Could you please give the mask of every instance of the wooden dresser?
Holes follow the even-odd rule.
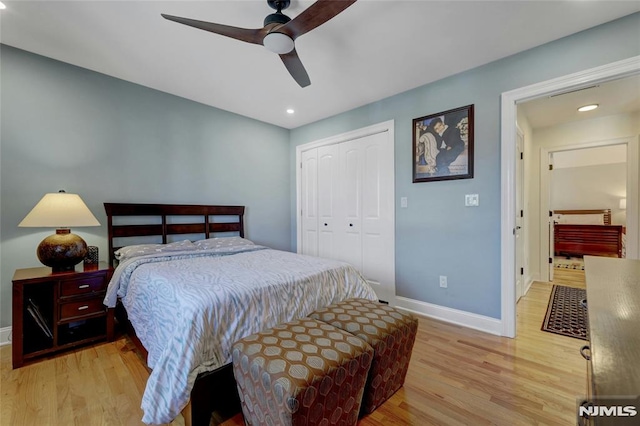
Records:
[[[590,347],[581,351],[588,360],[588,403],[593,404],[592,409],[601,410],[597,412],[592,411],[588,419],[581,419],[582,424],[592,424],[597,426],[640,425],[640,260],[585,256],[585,261]]]

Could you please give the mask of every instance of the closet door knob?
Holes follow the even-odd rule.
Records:
[[[353,224],[351,223],[348,225],[351,227],[353,227]]]
[[[324,223],[324,226],[328,226],[328,224],[326,223]]]

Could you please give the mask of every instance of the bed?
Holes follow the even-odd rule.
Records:
[[[580,257],[587,255],[615,257],[624,257],[625,226],[611,224],[611,209],[595,209],[591,210],[554,210],[554,256],[575,256]]]
[[[359,297],[376,300],[375,293],[358,272],[345,263],[276,250],[256,244],[244,238],[244,206],[224,206],[104,203],[108,221],[109,261],[116,267],[105,298],[105,304],[116,311],[117,319],[129,327],[129,333],[151,370],[142,402],[145,423],[168,423],[182,411],[187,422],[196,425],[208,425],[212,412],[220,408],[237,407],[230,412],[238,410],[237,393],[230,366],[230,347],[237,339],[283,322],[305,316],[317,309],[348,298]],[[133,238],[157,237],[157,242],[131,245],[123,242]]]

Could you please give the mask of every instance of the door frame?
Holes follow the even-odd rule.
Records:
[[[515,265],[515,269],[514,282],[516,286],[516,304],[520,297],[525,295],[528,288],[524,272],[518,275],[517,268],[521,267],[523,271],[528,271],[528,240],[525,236],[528,230],[524,223],[524,216],[528,216],[528,212],[525,212],[525,186],[524,181],[526,169],[523,157],[525,141],[525,134],[516,123],[516,173],[515,177],[516,191],[514,200],[516,203],[516,217],[514,227],[517,226],[518,218],[520,215],[520,229],[514,230],[515,240],[515,255],[514,259]],[[520,249],[521,253],[521,265],[517,264],[518,258],[517,254]],[[524,214],[518,215],[518,200],[520,194],[520,209]],[[518,138],[522,139],[522,146],[518,148]],[[520,288],[521,292],[518,298],[519,291],[518,286],[518,281],[520,281]],[[521,154],[519,160],[517,153]]]
[[[391,210],[391,220],[394,225],[394,229],[390,236],[393,256],[389,261],[392,269],[392,281],[389,286],[392,286],[394,299],[395,298],[395,188],[395,149],[394,120],[390,120],[333,136],[296,146],[296,209],[295,213],[296,229],[296,252],[300,254],[302,245],[302,225],[301,216],[302,212],[301,197],[302,184],[301,175],[302,164],[301,160],[303,151],[318,148],[324,146],[346,142],[381,133],[387,132],[392,145],[392,158],[389,160],[394,164],[393,182],[390,193],[391,202],[394,207]],[[395,306],[395,299],[388,302]]]
[[[501,98],[501,313],[502,335],[513,338],[516,334],[516,310],[514,277],[515,273],[515,245],[513,233],[515,225],[515,191],[516,131],[517,103],[545,96],[583,88],[591,85],[622,78],[640,73],[640,55],[627,59],[527,86],[502,93]],[[633,245],[632,251],[637,257],[638,233],[640,223],[628,219],[638,217],[638,194],[627,194],[627,235],[632,237],[627,239],[627,244]]]
[[[608,146],[621,145],[626,145],[627,149],[626,162],[626,183],[627,199],[631,198],[631,194],[638,194],[638,161],[632,161],[638,158],[638,136],[632,136],[577,144],[573,145],[549,147],[540,147],[540,196],[539,207],[541,236],[539,241],[540,253],[540,279],[546,281],[545,277],[550,277],[552,269],[547,258],[552,257],[550,237],[544,238],[541,231],[548,229],[550,205],[551,178],[549,167],[549,156],[553,153]],[[633,229],[635,224],[630,220],[634,213],[627,210],[627,223],[632,225],[627,227],[627,258],[638,258],[637,241],[634,245],[632,235],[637,235],[638,228]]]

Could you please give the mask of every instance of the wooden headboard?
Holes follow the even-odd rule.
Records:
[[[187,235],[202,234],[206,238],[210,238],[213,233],[230,232],[237,232],[240,237],[244,237],[244,223],[243,218],[245,206],[237,206],[155,204],[105,203],[104,205],[108,221],[109,264],[114,267],[115,253],[120,247],[114,246],[114,239],[118,238],[155,236],[161,237],[162,243],[167,243],[168,235]],[[201,216],[203,220],[192,223],[171,223],[171,217]],[[137,217],[136,224],[114,224],[113,217]],[[229,222],[215,222],[216,217],[222,216],[236,216],[237,220]],[[141,217],[148,221],[142,223],[138,223]]]
[[[602,214],[604,218],[604,225],[611,225],[611,209],[591,209],[589,210],[554,210],[553,213],[556,214],[568,214],[577,215],[598,214]]]

